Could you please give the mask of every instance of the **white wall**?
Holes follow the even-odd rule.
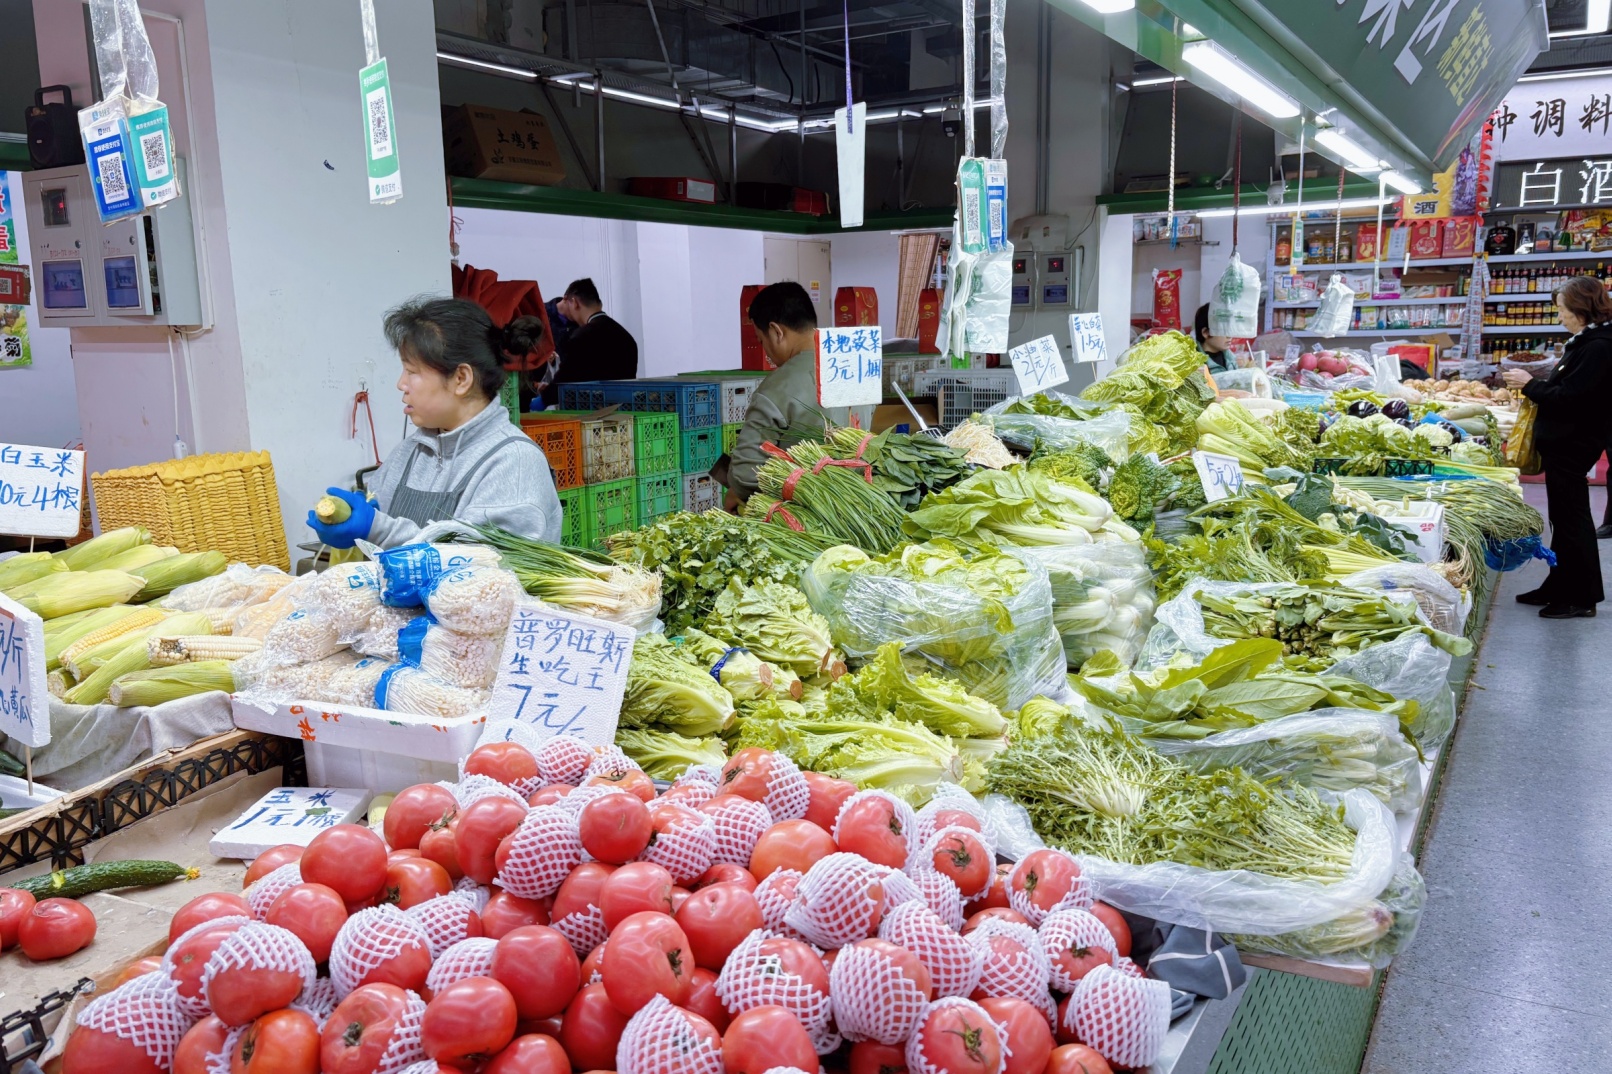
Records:
[[[690,305],[692,312],[692,344],[683,370],[740,369],[742,333],[751,332],[740,305],[743,287],[764,282],[763,233],[730,229],[690,227],[689,231]]]
[[[0,370],[0,441],[51,447],[66,446],[78,442],[81,436],[68,330],[38,327],[37,302],[32,302],[27,311],[32,366]],[[0,172],[0,182],[7,182],[7,199],[12,208],[15,238],[26,259],[28,244],[26,215],[20,198],[22,193],[21,172]]]
[[[900,239],[896,232],[852,232],[832,236],[832,297],[841,287],[860,286],[876,288],[879,305],[879,322],[885,339],[895,339],[898,311],[898,294],[900,275]]]

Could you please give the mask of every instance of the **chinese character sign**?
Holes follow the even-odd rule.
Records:
[[[1022,395],[1032,395],[1067,381],[1069,376],[1054,337],[1047,335],[1012,349],[1007,353],[1017,378]]]
[[[1532,161],[1542,159],[1581,157],[1605,158],[1612,133],[1612,75],[1593,74],[1517,84],[1494,112],[1494,156],[1497,161]]]
[[[0,302],[0,370],[28,367],[31,363],[28,330],[28,305]],[[8,184],[9,174],[0,169],[0,265],[19,264],[18,236],[13,215],[13,203]]]
[[[83,481],[83,452],[0,443],[0,533],[42,537],[73,537],[80,531],[80,499]]]
[[[1211,503],[1236,494],[1241,490],[1243,483],[1241,465],[1235,457],[1200,451],[1194,451],[1191,458],[1199,475],[1206,500]]]
[[[1108,359],[1101,313],[1076,313],[1069,316],[1070,332],[1076,363],[1092,363]]]
[[[41,746],[50,741],[50,729],[43,619],[0,593],[0,736],[8,736],[28,746]]]
[[[209,844],[209,851],[218,857],[249,859],[274,846],[284,844],[307,845],[320,833],[343,823],[362,822],[362,814],[373,796],[370,790],[310,787],[284,787],[274,789],[245,810],[239,817],[215,834]]]
[[[879,404],[883,399],[882,350],[881,328],[875,326],[862,327],[822,328],[817,331],[817,368],[818,402],[825,407],[848,407]]]
[[[500,668],[488,706],[488,722],[509,719],[530,723],[547,735],[571,735],[599,745],[613,742],[636,632],[630,628],[535,603],[518,605],[505,642]]]

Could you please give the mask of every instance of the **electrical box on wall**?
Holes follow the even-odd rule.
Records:
[[[1084,248],[1070,248],[1069,217],[1065,215],[1040,215],[1015,220],[1009,232],[1016,252],[1013,259],[1012,308],[1026,310],[1063,309],[1070,308],[1080,288],[1080,268],[1083,263]]]
[[[40,325],[53,327],[178,326],[202,326],[200,288],[189,196],[183,196],[157,210],[101,225],[85,165],[23,173],[23,198],[29,222],[30,257],[35,273]],[[184,161],[176,158],[175,163],[183,187]]]
[[[1012,260],[1012,281],[1011,304],[1013,308],[1026,308],[1031,305],[1032,289],[1030,266],[1031,257],[1018,253]]]
[[[1052,254],[1040,254],[1041,272],[1040,294],[1042,307],[1067,307],[1070,301],[1070,286],[1069,259],[1067,254],[1061,252]]]

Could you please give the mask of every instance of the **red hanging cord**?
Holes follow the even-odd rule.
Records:
[[[359,405],[363,406],[371,435],[372,443],[372,449],[377,467],[381,465],[381,461],[368,391],[364,389],[356,393],[353,399],[353,407],[350,418],[349,439],[356,439],[357,433],[356,427]]]

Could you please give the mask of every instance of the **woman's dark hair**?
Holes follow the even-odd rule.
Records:
[[[1198,309],[1194,318],[1194,339],[1202,347],[1209,334],[1209,317],[1210,309],[1209,304],[1203,304]]]
[[[1588,276],[1579,276],[1570,279],[1558,288],[1554,296],[1562,305],[1587,324],[1599,324],[1612,321],[1612,297],[1601,280]]]
[[[806,290],[797,282],[783,282],[767,286],[755,295],[748,309],[748,317],[755,326],[764,332],[772,324],[777,323],[793,331],[815,330],[818,325],[816,311]]]
[[[506,379],[510,356],[523,357],[537,347],[545,337],[541,319],[533,316],[517,317],[502,328],[495,326],[488,312],[480,304],[464,299],[421,296],[409,300],[390,310],[384,320],[384,332],[389,343],[400,355],[423,364],[443,376],[451,377],[462,364],[470,368],[484,397],[496,399]]]

